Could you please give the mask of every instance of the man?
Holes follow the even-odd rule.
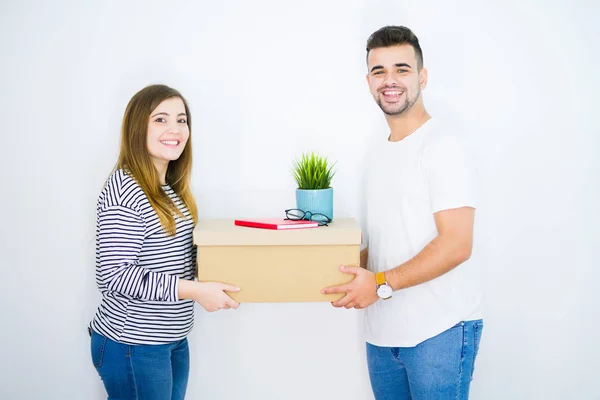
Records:
[[[337,307],[365,309],[365,329],[368,365],[372,389],[377,400],[420,399],[467,399],[482,328],[480,304],[481,297],[473,265],[467,262],[471,255],[475,207],[474,172],[464,148],[448,127],[430,116],[424,106],[422,92],[427,83],[427,71],[423,66],[423,54],[417,38],[407,27],[387,26],[373,33],[367,41],[367,80],[372,96],[385,115],[390,131],[378,139],[367,156],[365,188],[366,202],[365,234],[367,247],[361,251],[361,268],[354,266],[341,266],[342,271],[356,276],[350,283],[324,289],[322,293],[347,293],[344,297],[332,304]]]

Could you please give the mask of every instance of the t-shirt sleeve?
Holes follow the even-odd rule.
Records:
[[[476,208],[476,173],[474,161],[463,142],[457,136],[448,136],[436,140],[427,147],[424,153],[424,166],[430,197],[432,214],[444,210],[466,207]]]

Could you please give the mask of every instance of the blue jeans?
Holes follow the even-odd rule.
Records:
[[[189,372],[189,351],[187,339],[164,345],[129,345],[116,342],[92,331],[91,336],[91,353],[93,363],[104,384],[109,400],[184,400]]]
[[[436,336],[425,341],[414,347],[379,347],[367,343],[367,360],[372,390],[377,400],[401,400],[405,399],[420,400],[448,400],[452,399],[463,400],[468,399],[470,383],[472,379],[475,361],[478,350],[483,324],[482,320],[462,322]]]

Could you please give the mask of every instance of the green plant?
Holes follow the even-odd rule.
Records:
[[[297,183],[298,189],[307,190],[311,190],[326,189],[330,187],[331,181],[335,173],[333,169],[335,164],[329,165],[327,158],[326,158],[314,153],[307,154],[303,153],[300,160],[295,160],[292,170],[292,174]]]

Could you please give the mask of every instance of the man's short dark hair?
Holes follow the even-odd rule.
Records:
[[[370,51],[374,49],[395,46],[408,44],[412,46],[415,52],[419,71],[423,66],[423,54],[417,36],[408,28],[404,26],[385,26],[371,34],[367,41],[366,49],[367,51],[367,58]]]

